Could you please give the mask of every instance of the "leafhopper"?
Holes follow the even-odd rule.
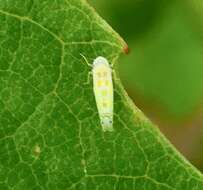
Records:
[[[107,59],[101,56],[98,57],[94,60],[92,65],[87,62],[86,58],[82,55],[88,65],[92,67],[93,83],[93,89],[97,107],[99,115],[102,128],[104,132],[107,131],[113,131],[113,112],[114,96],[113,89],[112,72],[113,74],[112,69]]]

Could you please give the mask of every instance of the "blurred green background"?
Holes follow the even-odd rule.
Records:
[[[114,0],[87,0],[97,11],[125,40],[131,49],[131,53],[127,56],[123,55],[117,65],[124,86],[128,93],[135,103],[152,121],[158,125],[163,132],[177,148],[181,152],[198,168],[203,171],[203,1],[201,0]]]

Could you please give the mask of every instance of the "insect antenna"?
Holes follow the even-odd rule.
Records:
[[[88,61],[86,57],[81,53],[80,54],[83,59],[84,59],[86,64],[90,67],[92,67],[92,66]]]

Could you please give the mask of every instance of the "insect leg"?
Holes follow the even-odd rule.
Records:
[[[118,59],[119,56],[118,55],[116,56],[115,57],[112,61],[111,65],[110,65],[112,69],[113,69],[117,59]]]
[[[86,85],[90,84],[90,78],[92,74],[92,71],[90,71],[88,72],[87,81],[83,84]]]
[[[116,81],[120,81],[120,80],[117,76],[116,72],[113,68],[112,70],[112,73],[114,77],[113,77]]]

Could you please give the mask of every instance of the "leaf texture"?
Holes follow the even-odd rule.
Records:
[[[125,43],[95,12],[84,0],[0,0],[0,190],[90,190],[94,189],[101,190],[128,190],[132,189],[137,190],[199,190],[203,189],[202,175],[177,152],[155,127],[130,101],[119,81],[115,81],[115,95],[114,132],[103,132],[100,124],[92,87],[92,81],[89,85],[85,84],[90,69],[85,65],[80,52],[91,62],[99,55],[106,57],[112,64],[123,50]]]

